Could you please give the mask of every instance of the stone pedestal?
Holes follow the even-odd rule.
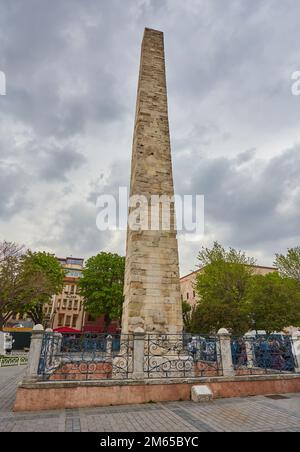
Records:
[[[205,385],[200,385],[196,386],[193,386],[191,390],[191,398],[193,402],[200,403],[204,403],[211,402],[213,399],[213,394],[209,387]]]
[[[232,359],[231,342],[231,336],[229,332],[224,328],[221,328],[218,333],[220,345],[220,351],[222,363],[223,372],[223,376],[226,377],[231,377],[235,375],[233,363]]]
[[[41,354],[43,338],[45,333],[44,329],[42,325],[35,325],[32,332],[30,349],[28,361],[25,377],[23,381],[26,382],[34,382],[38,380],[38,370]]]
[[[250,334],[247,334],[244,336],[245,344],[247,359],[247,367],[250,369],[254,368],[255,364],[254,348],[254,344],[255,336],[254,336]]]
[[[5,334],[4,332],[0,332],[0,356],[6,354],[5,345],[4,347],[5,341]]]
[[[134,352],[133,371],[132,378],[137,380],[138,379],[143,379],[144,377],[144,353],[145,335],[144,331],[140,328],[139,328],[135,330],[134,339]]]

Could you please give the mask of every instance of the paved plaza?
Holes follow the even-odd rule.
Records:
[[[21,378],[24,371],[24,367],[0,368],[0,432],[17,432],[30,431],[53,432],[153,432],[185,432],[254,431],[285,431],[300,432],[300,394],[290,394],[277,399],[262,396],[243,399],[225,399],[206,404],[197,404],[190,402],[163,403],[143,405],[120,406],[101,408],[19,413],[12,412],[17,383]]]

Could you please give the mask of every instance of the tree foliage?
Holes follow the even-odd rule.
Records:
[[[123,293],[125,266],[125,258],[116,254],[102,252],[88,260],[83,271],[83,276],[79,284],[81,294],[85,300],[85,308],[88,313],[94,316],[100,316],[104,315],[106,326],[107,328],[111,320],[121,319],[123,302],[124,300]]]
[[[46,253],[25,251],[23,247],[14,243],[2,242],[0,245],[0,329],[2,329],[6,321],[14,314],[20,313],[22,314],[27,313],[35,323],[43,323],[43,307],[44,303],[49,302],[52,295],[58,293],[62,288],[64,273],[61,267],[57,261],[53,256]]]
[[[183,301],[182,304],[183,322],[185,331],[190,331],[191,327],[192,315],[193,309],[191,305],[186,301]]]
[[[24,283],[24,289],[21,297],[17,299],[17,310],[22,314],[27,313],[35,324],[45,324],[44,306],[51,301],[52,296],[61,292],[63,287],[65,272],[56,258],[52,255],[45,252],[34,252],[28,251],[22,258],[22,280]]]
[[[21,258],[23,250],[23,247],[11,242],[12,243],[4,241],[0,243],[0,330],[2,330],[5,323],[11,316],[15,306],[16,299],[21,293],[23,287],[20,275],[21,273]]]
[[[278,254],[275,255],[276,258],[274,263],[278,269],[281,276],[282,276],[294,279],[300,283],[300,247],[296,247],[294,248],[288,249],[287,254],[288,255]]]
[[[251,257],[247,257],[246,253],[240,250],[236,250],[230,247],[227,251],[220,243],[215,241],[212,248],[202,247],[198,255],[199,267],[202,268],[218,262],[224,262],[232,264],[241,264],[250,266],[254,266],[256,263],[255,259]]]
[[[219,329],[224,327],[228,329],[234,334],[240,335],[254,329],[270,332],[280,331],[287,326],[300,326],[300,313],[299,286],[297,280],[297,250],[290,250],[287,257],[277,255],[277,264],[281,262],[281,274],[271,273],[265,276],[254,274],[255,261],[244,253],[231,248],[227,252],[219,243],[215,243],[212,249],[204,248],[199,254],[200,266],[202,270],[197,276],[195,288],[197,292],[199,301],[196,309],[192,317],[191,328],[193,332],[216,333]]]
[[[256,275],[252,277],[248,289],[244,307],[244,311],[252,321],[255,330],[265,330],[269,333],[282,331],[285,327],[294,326],[300,326],[300,294],[298,288],[298,283],[294,280],[282,277],[276,273],[271,273],[264,276]]]
[[[194,313],[192,321],[192,332],[215,333],[221,328],[226,328],[237,334],[245,333],[249,326],[249,319],[242,308],[244,299],[247,292],[248,285],[253,273],[253,267],[244,264],[244,256],[239,263],[236,255],[231,249],[230,259],[234,259],[227,261],[223,258],[218,260],[215,259],[202,270],[197,276],[195,286],[199,301]]]

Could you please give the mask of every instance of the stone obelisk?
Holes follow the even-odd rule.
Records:
[[[157,229],[144,230],[134,230],[128,225],[127,240],[126,265],[124,293],[125,297],[122,320],[122,334],[131,333],[140,327],[147,333],[168,333],[173,334],[182,333],[183,326],[179,276],[178,247],[174,203],[170,208],[170,228],[162,227],[161,222]],[[164,48],[164,38],[162,32],[146,28],[144,34],[142,45],[132,155],[130,196],[145,196],[149,202],[152,196],[166,196],[170,197],[174,195],[169,128]],[[150,216],[155,217],[152,209]]]

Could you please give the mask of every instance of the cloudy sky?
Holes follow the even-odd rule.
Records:
[[[0,98],[0,238],[21,242],[34,249],[44,249],[62,256],[88,257],[101,250],[125,253],[125,236],[123,232],[99,232],[96,226],[97,207],[95,203],[98,193],[116,193],[118,185],[128,185],[140,48],[144,26],[165,31],[170,122],[172,141],[175,188],[177,193],[196,193],[206,195],[205,236],[201,241],[189,242],[179,238],[181,274],[195,269],[197,253],[201,246],[219,239],[224,245],[244,249],[261,264],[272,265],[274,253],[300,244],[300,141],[299,136],[300,114],[300,98],[291,95],[291,74],[300,70],[300,2],[295,0],[188,0],[29,0],[0,0],[0,70],[7,75],[7,95]]]

